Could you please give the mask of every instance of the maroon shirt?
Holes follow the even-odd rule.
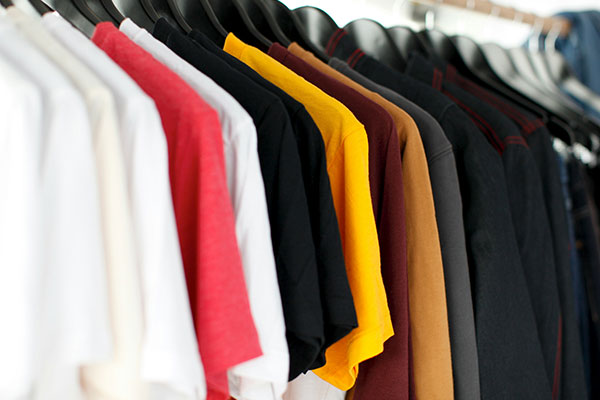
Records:
[[[405,217],[400,144],[395,124],[391,116],[380,106],[353,89],[316,69],[278,44],[272,44],[268,54],[346,106],[364,126],[367,133],[369,146],[369,172],[370,188],[380,247],[382,276],[385,287],[395,335],[386,341],[383,353],[360,364],[353,400],[370,399],[409,399],[409,327]]]

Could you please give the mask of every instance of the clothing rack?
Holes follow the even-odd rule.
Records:
[[[570,31],[571,27],[570,23],[567,19],[558,17],[544,17],[531,13],[518,10],[512,7],[508,7],[484,0],[410,0],[414,3],[421,4],[445,5],[465,9],[474,12],[490,15],[499,18],[511,20],[531,25],[539,30],[545,35],[552,31],[559,33],[559,36],[566,36]]]

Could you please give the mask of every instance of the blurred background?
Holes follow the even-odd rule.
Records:
[[[342,26],[351,21],[360,18],[370,18],[378,21],[385,26],[404,25],[419,30],[425,27],[435,27],[449,34],[458,34],[470,36],[480,42],[493,41],[505,47],[513,47],[521,45],[532,32],[532,26],[516,21],[497,18],[492,15],[486,15],[447,5],[437,4],[436,0],[284,0],[280,0],[291,9],[308,5],[318,7],[324,10],[337,22],[338,26]],[[509,0],[497,0],[493,3],[507,7],[515,7],[520,11],[533,13],[542,16],[549,16],[562,11],[568,11],[594,9],[600,9],[600,0],[529,0],[525,1]]]

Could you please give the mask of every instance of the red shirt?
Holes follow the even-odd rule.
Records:
[[[209,399],[228,399],[227,369],[262,354],[249,305],[239,251],[235,235],[234,216],[227,188],[221,128],[217,114],[178,76],[125,36],[110,23],[97,24],[92,40],[114,60],[155,102],[160,115],[168,146],[170,180],[175,213],[192,313],[201,357],[205,371]]]

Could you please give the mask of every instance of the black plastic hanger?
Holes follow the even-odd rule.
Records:
[[[323,52],[327,53],[326,48],[330,39],[336,31],[340,29],[332,18],[322,10],[315,7],[305,6],[293,10],[293,12],[299,19],[304,27],[309,39],[316,47],[320,48]]]
[[[68,0],[44,0],[45,3],[57,12],[74,26],[88,37],[92,36],[95,28],[95,24],[75,6],[75,4]]]
[[[223,26],[217,17],[208,0],[172,0],[185,20],[191,28],[202,32],[216,44],[222,47],[228,32]]]
[[[259,0],[264,4],[274,17],[278,25],[287,37],[293,42],[295,42],[306,50],[310,51],[322,61],[327,63],[329,60],[329,56],[320,48],[316,46],[311,42],[307,33],[300,19],[284,4],[277,0]]]
[[[491,90],[508,98],[537,115],[547,122],[546,110],[528,97],[524,96],[497,76],[485,57],[482,50],[477,43],[470,38],[463,36],[455,36],[451,38],[457,49],[457,54],[462,62],[452,59],[447,61],[456,67],[462,75]]]
[[[55,11],[51,8],[41,0],[29,0],[29,2],[40,15],[43,15],[49,12]]]
[[[104,21],[88,6],[88,5],[85,0],[71,0],[72,2],[79,11],[90,21],[95,25],[100,23]]]
[[[444,33],[438,30],[427,30],[419,32],[419,37],[426,38],[428,43],[436,56],[453,64],[453,66],[459,70],[463,70],[468,68],[463,62],[453,41]]]
[[[559,52],[552,50],[545,50],[542,54],[551,77],[557,86],[563,89],[573,96],[583,101],[591,106],[599,112],[600,112],[600,96],[586,86],[575,76],[567,62]]]
[[[85,2],[90,9],[103,21],[111,22],[118,27],[118,23],[106,9],[100,0],[85,0]]]
[[[262,0],[238,0],[238,2],[245,11],[257,29],[267,38],[271,41],[280,43],[282,46],[287,47],[291,44],[291,41],[280,28],[274,16]]]
[[[347,24],[344,28],[362,50],[366,53],[392,68],[399,70],[404,70],[406,65],[406,61],[390,36],[384,27],[376,21],[369,19],[357,19]]]
[[[500,46],[493,43],[488,43],[480,46],[480,47],[487,61],[495,73],[502,81],[522,94],[536,102],[568,122],[577,117],[566,107],[547,94],[532,85],[516,68],[512,58],[505,49]],[[526,65],[521,65],[523,72],[526,72]],[[523,63],[523,60],[519,59],[519,63]],[[526,59],[524,63],[529,63]]]
[[[488,43],[480,47],[481,48],[488,62],[495,72],[500,78],[522,94],[539,104],[566,123],[574,130],[576,137],[576,141],[587,147],[591,147],[590,135],[600,135],[600,128],[585,118],[584,114],[576,111],[560,102],[553,96],[549,95],[532,85],[523,78],[515,68],[511,58],[504,49],[495,44]]]
[[[387,31],[405,60],[408,59],[412,52],[416,52],[423,55],[428,56],[432,51],[424,41],[413,31],[410,28],[402,26],[396,26],[387,28]]]
[[[111,17],[116,24],[119,25],[125,18],[122,13],[118,10],[114,3],[110,0],[100,0],[100,2],[106,11]]]
[[[164,18],[174,27],[185,33],[191,31],[191,27],[187,23],[181,14],[176,4],[175,4],[170,0],[141,0],[143,5],[146,2],[146,6],[154,10],[148,14],[156,24],[159,18]]]
[[[131,19],[135,24],[151,32],[154,26],[155,18],[158,18],[158,15],[152,6],[149,6],[147,0],[112,0],[113,4],[119,13],[126,17]],[[100,0],[103,1],[112,1],[110,0]]]
[[[273,43],[259,32],[244,9],[237,0],[208,0],[217,18],[226,30],[233,33],[239,38],[249,44],[266,51]]]

